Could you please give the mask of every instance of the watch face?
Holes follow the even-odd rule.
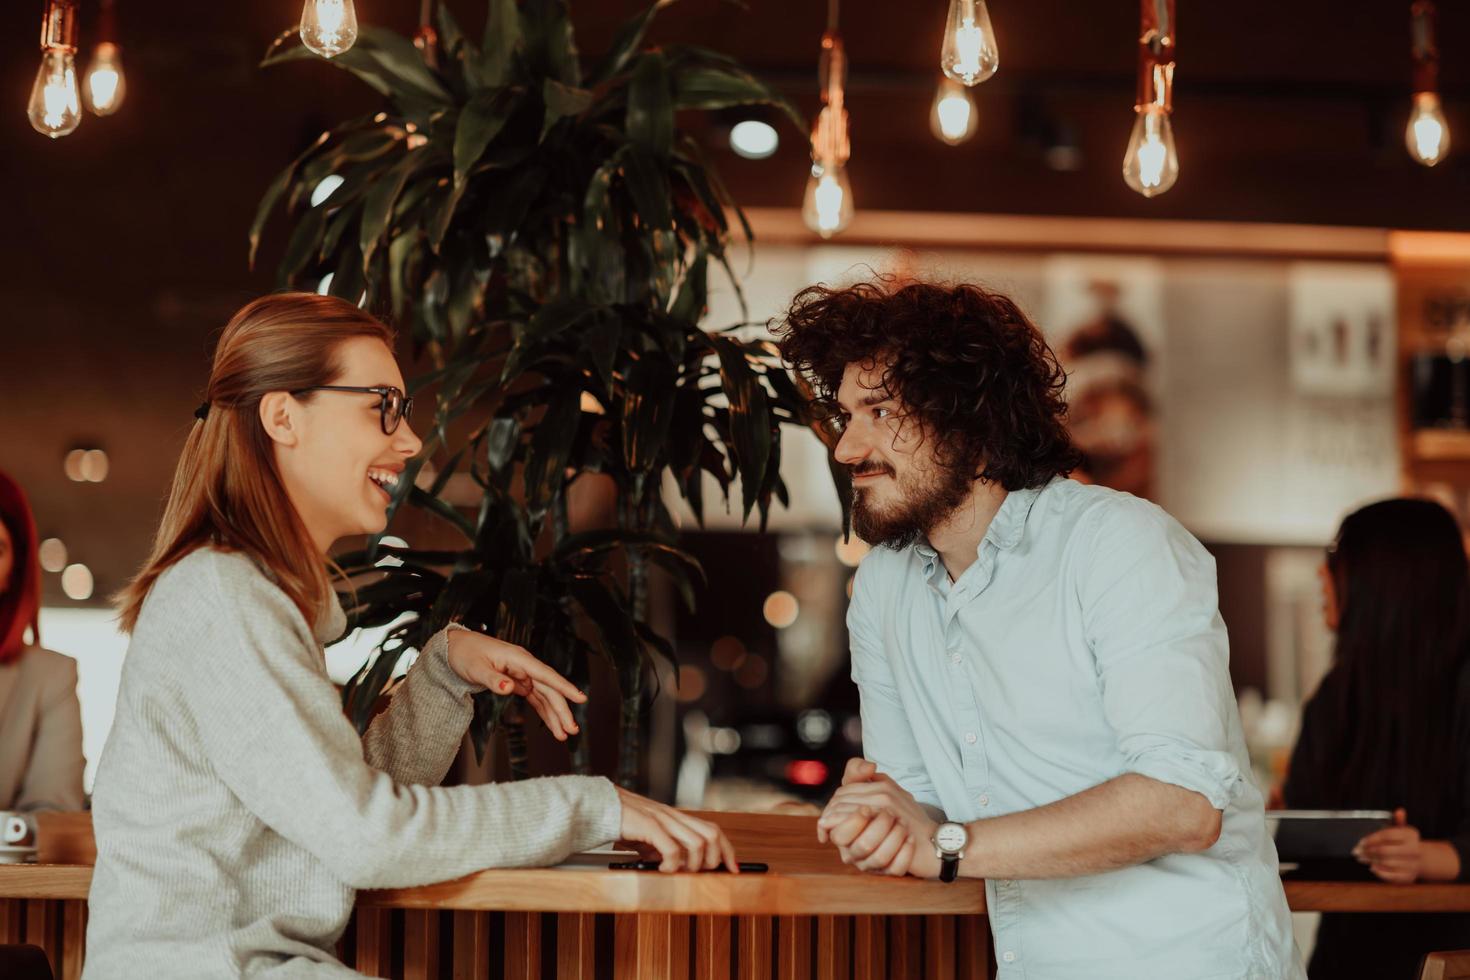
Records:
[[[945,823],[938,828],[936,834],[936,843],[940,849],[951,852],[962,850],[967,842],[967,833],[962,825],[951,823]]]

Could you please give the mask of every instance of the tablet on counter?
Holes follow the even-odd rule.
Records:
[[[1364,837],[1391,824],[1393,813],[1383,810],[1278,810],[1265,812],[1268,829],[1273,833],[1280,862],[1291,862],[1328,858],[1351,858],[1353,848]]]

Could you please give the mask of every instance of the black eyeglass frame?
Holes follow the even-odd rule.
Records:
[[[292,397],[314,391],[330,391],[378,395],[380,399],[379,405],[381,429],[385,435],[393,435],[403,420],[410,420],[414,398],[395,386],[373,386],[369,387],[355,386],[324,385],[298,389],[291,392]],[[399,400],[399,408],[390,426],[390,401],[395,395]]]

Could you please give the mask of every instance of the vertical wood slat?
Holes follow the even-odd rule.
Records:
[[[614,975],[618,980],[688,980],[690,917],[674,915],[618,915],[615,921],[615,952]]]
[[[956,923],[957,940],[956,945],[956,980],[985,980],[989,977],[988,962],[991,955],[989,927],[985,917],[977,915],[957,916]]]
[[[26,902],[25,928],[25,942],[41,948],[50,962],[54,971],[59,964],[60,956],[60,949],[57,937],[59,918],[59,902],[53,900],[33,899]]]
[[[895,977],[920,977],[923,964],[921,962],[922,918],[910,915],[897,915],[889,918],[890,928],[890,953],[891,975]]]
[[[779,920],[778,934],[779,980],[811,980],[811,918],[804,916],[781,916]]]
[[[853,980],[884,980],[888,977],[887,964],[887,918],[882,916],[863,915],[854,917],[853,925],[854,937],[853,964]]]
[[[453,913],[452,928],[451,972],[452,980],[489,980],[492,951],[490,947],[490,913],[456,909]]]
[[[387,978],[391,969],[391,911],[386,908],[368,908],[360,907],[356,910],[357,924],[357,948],[356,971],[371,977]]]
[[[85,900],[66,901],[63,906],[62,941],[62,960],[56,980],[79,980],[84,956],[87,915],[87,904]]]
[[[24,901],[19,899],[5,899],[0,901],[0,943],[17,944],[24,942],[23,923]]]
[[[556,959],[557,965],[556,974],[557,980],[580,980],[594,976],[596,957],[595,928],[595,915],[586,913],[564,913],[558,915],[556,922],[557,944]]]
[[[539,980],[541,973],[541,914],[532,912],[507,912],[505,918],[504,980]]]
[[[729,916],[701,916],[696,919],[695,938],[695,977],[699,980],[730,980],[732,943],[732,932],[735,920]]]
[[[438,925],[440,912],[436,910],[409,909],[405,912],[403,945],[404,955],[404,980],[437,980],[439,963],[439,942]]]
[[[771,961],[772,920],[770,916],[742,916],[738,922],[738,980],[769,980],[772,974]]]
[[[817,980],[849,980],[849,936],[851,925],[850,917],[843,916],[822,916],[817,918]]]
[[[925,959],[925,976],[931,978],[943,978],[943,980],[954,980],[956,973],[955,917],[947,915],[933,915],[924,917],[925,939],[924,953]]]

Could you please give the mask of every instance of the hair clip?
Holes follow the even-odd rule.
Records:
[[[202,421],[206,419],[210,409],[210,404],[206,401],[199,406],[193,413],[195,418]]]

